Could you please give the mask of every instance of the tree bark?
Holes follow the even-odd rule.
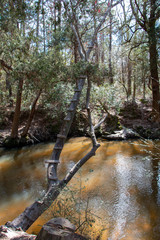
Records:
[[[113,84],[113,78],[112,63],[112,28],[113,20],[112,22],[113,17],[112,16],[111,10],[110,8],[109,17],[109,21],[110,25],[109,28],[109,80],[110,84]],[[112,0],[111,0],[110,4],[112,4]]]
[[[61,128],[60,134],[57,135],[57,140],[54,147],[51,158],[51,160],[48,160],[49,165],[48,166],[48,171],[47,169],[48,175],[47,173],[49,185],[53,185],[58,182],[57,173],[57,166],[59,162],[59,158],[64,145],[66,139],[75,114],[77,106],[79,102],[81,93],[83,88],[86,76],[81,76],[78,82],[78,85],[76,89],[73,97],[71,101],[70,108],[69,106],[68,112],[64,120],[64,122]]]
[[[57,4],[58,4],[58,8],[57,6],[58,10],[58,23],[57,21],[58,27],[59,32],[61,29],[61,17],[62,5],[61,0],[59,0]]]
[[[28,118],[27,123],[24,129],[22,134],[21,135],[22,137],[26,137],[28,133],[28,131],[31,125],[35,112],[36,105],[39,98],[42,92],[42,90],[40,89],[36,97],[33,102],[30,113]]]
[[[13,122],[12,127],[11,134],[11,138],[17,138],[18,136],[18,130],[19,122],[21,107],[22,94],[23,86],[23,78],[21,77],[18,82],[17,96],[16,99],[16,105],[15,109]]]
[[[37,22],[36,31],[36,35],[37,39],[36,42],[37,51],[38,51],[39,45],[39,38],[38,40],[39,36],[39,20],[40,6],[41,0],[39,0],[37,3]]]
[[[99,48],[98,43],[98,39],[96,36],[95,43],[95,63],[98,64],[99,64]],[[95,31],[97,26],[96,19],[96,4],[98,4],[98,1],[97,1],[93,3],[94,14],[93,18],[94,22],[94,31]]]
[[[128,57],[128,98],[131,94],[131,75],[132,71],[130,59]]]
[[[133,89],[133,92],[132,101],[135,102],[136,94],[136,76],[134,75]]]
[[[11,107],[13,106],[12,93],[12,88],[10,80],[10,73],[8,72],[6,72],[6,90],[8,90],[8,95],[10,108]]]
[[[159,83],[158,70],[157,51],[157,43],[155,25],[157,17],[156,14],[156,4],[159,2],[156,0],[150,0],[150,6],[148,6],[148,9],[150,9],[150,15],[147,19],[146,6],[146,2],[144,2],[143,6],[145,10],[142,16],[138,3],[136,5],[137,9],[136,10],[134,6],[132,0],[130,0],[132,11],[136,19],[137,23],[141,26],[143,30],[147,32],[149,40],[149,49],[150,67],[150,71],[152,86],[152,108],[153,118],[156,120],[160,121],[160,105],[159,100],[160,102]],[[142,18],[139,17],[140,14]]]
[[[75,36],[73,36],[73,42],[74,56],[74,63],[77,63],[79,60],[78,48],[78,44],[77,40]]]
[[[44,0],[42,0],[42,15],[43,29],[43,50],[45,54],[46,50],[46,29],[45,24],[46,26],[45,21],[45,13],[44,4]]]
[[[144,61],[142,61],[142,71],[141,69],[142,73],[142,77],[143,91],[143,100],[145,100],[146,96],[145,98],[146,92],[146,82],[145,75],[146,77],[145,71],[146,69],[145,68]]]
[[[157,44],[155,28],[155,13],[152,8],[151,12],[151,14],[149,22],[149,32],[148,30],[149,38],[149,47],[150,65],[150,70],[152,86],[152,110],[153,114],[155,117],[155,119],[160,119],[160,103],[159,84],[158,70],[157,53],[157,47],[156,49]],[[152,7],[153,9],[155,1],[151,0]]]

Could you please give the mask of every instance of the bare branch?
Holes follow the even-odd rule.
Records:
[[[75,10],[74,12],[72,1],[70,1],[72,9],[72,21],[73,19],[72,25],[71,25],[74,32],[76,36],[79,46],[79,52],[81,48],[83,53],[83,55],[81,52],[80,55],[83,60],[85,58],[81,56],[83,56],[84,53],[84,55],[86,60],[86,52],[85,50],[82,42],[81,39],[79,32],[79,30],[77,26],[78,26],[78,22],[75,14]]]
[[[132,50],[139,47],[139,46],[143,44],[147,43],[149,42],[144,42],[146,41],[143,42],[139,42],[135,44],[135,45],[130,48],[128,55],[128,57],[130,61],[134,61],[133,58],[132,60],[130,56],[132,51]]]
[[[133,4],[132,0],[130,0],[130,4],[132,9],[133,15],[135,16],[136,20],[142,28],[146,31],[147,31],[146,22],[145,20],[145,22],[140,19],[133,5]]]
[[[104,118],[103,118],[94,126],[94,130],[98,128],[98,126],[99,128],[101,124],[107,119],[108,115],[107,113]]]
[[[140,13],[140,14],[144,20],[145,21],[146,20],[145,17],[142,12],[137,2],[137,0],[135,0],[135,5],[136,5],[138,10]]]
[[[119,1],[111,6],[109,7],[108,8],[104,14],[104,15],[102,19],[97,27],[98,28],[96,28],[91,41],[88,47],[88,50],[86,56],[86,57],[88,61],[91,52],[94,46],[97,35],[101,27],[105,21],[106,18],[110,11],[110,9],[114,7],[120,3],[121,3],[122,0]]]
[[[75,35],[78,42],[78,49],[81,59],[84,59],[85,58],[83,54],[82,53],[81,48],[82,50],[81,43],[81,42],[75,27],[72,23],[71,26],[71,27]]]
[[[110,25],[110,24],[106,26],[99,30],[98,33],[111,26]],[[118,21],[114,21],[114,22],[111,23],[113,24],[117,22]]]

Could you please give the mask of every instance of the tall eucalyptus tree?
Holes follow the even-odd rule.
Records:
[[[156,26],[156,22],[160,16],[159,0],[148,0],[144,1],[130,0],[130,4],[131,6],[132,12],[137,22],[142,29],[147,33],[148,39],[149,52],[150,68],[150,75],[152,86],[152,106],[153,118],[158,121],[160,121],[160,101],[159,84],[158,67],[158,63],[157,56],[158,58],[157,47]]]

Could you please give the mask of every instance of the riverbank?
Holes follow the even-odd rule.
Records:
[[[108,140],[123,140],[140,138],[149,139],[160,139],[160,124],[156,122],[152,121],[151,114],[151,108],[149,104],[145,104],[127,103],[119,110],[119,115],[109,114],[104,122],[96,131],[97,137],[101,137]],[[27,137],[23,138],[19,137],[10,141],[10,136],[14,112],[12,109],[9,108],[5,109],[1,109],[0,134],[0,147],[17,147],[34,144],[42,142],[55,141],[58,133],[59,133],[64,116],[56,118],[52,113],[51,109],[38,108],[35,115],[28,133]],[[77,112],[76,117],[75,117],[69,133],[68,138],[72,137],[83,136],[89,136],[88,131],[88,125],[87,114],[85,111]],[[22,111],[20,116],[19,133],[20,137],[25,126],[29,113],[29,111]],[[94,115],[95,124],[98,120]]]

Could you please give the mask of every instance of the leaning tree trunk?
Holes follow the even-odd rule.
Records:
[[[49,189],[45,195],[45,196],[35,202],[16,218],[11,222],[6,223],[7,226],[17,228],[21,227],[24,231],[28,229],[45,210],[49,208],[49,207],[58,196],[62,190],[73,177],[77,172],[91,157],[95,155],[96,151],[100,146],[96,139],[94,132],[94,128],[92,124],[90,109],[87,103],[87,110],[89,118],[92,143],[93,145],[91,149],[83,158],[78,161],[64,178],[63,180],[59,181],[57,177],[57,165],[59,162],[59,157],[63,147],[66,138],[76,110],[83,87],[85,80],[85,76],[82,76],[79,80],[78,84],[78,88],[76,89],[69,108],[68,113],[64,121],[60,134],[58,134],[56,143],[52,154],[51,159],[46,161],[49,165],[48,167],[48,171]]]
[[[18,84],[17,94],[16,101],[16,105],[15,109],[13,122],[12,127],[11,134],[11,138],[17,138],[18,136],[18,132],[19,120],[20,116],[21,104],[22,95],[23,83],[23,78],[20,78]]]
[[[40,89],[36,97],[33,102],[30,113],[28,118],[27,123],[21,135],[22,137],[26,137],[28,133],[28,131],[31,125],[35,112],[37,102],[42,92],[42,89]]]
[[[51,204],[54,201],[71,178],[69,177],[59,182],[58,178],[57,177],[57,171],[56,173],[58,162],[59,164],[59,157],[63,147],[66,139],[75,114],[76,110],[84,84],[86,76],[81,76],[78,82],[78,85],[76,89],[70,105],[68,109],[68,112],[61,129],[60,134],[57,135],[57,140],[55,144],[51,159],[46,161],[48,164],[48,173],[47,175],[50,187],[48,191],[44,197],[40,200],[34,203],[29,207],[20,215],[15,219],[11,222],[14,227],[21,227],[24,231],[28,229],[36,220]],[[76,171],[76,167],[75,170],[73,171]]]
[[[47,161],[49,165],[48,168],[48,179],[49,185],[57,183],[58,179],[56,173],[57,165],[59,162],[59,158],[64,145],[66,139],[75,114],[77,106],[79,102],[81,93],[83,88],[86,76],[81,76],[80,80],[79,78],[77,89],[76,87],[74,95],[71,101],[70,107],[68,109],[66,117],[64,118],[64,122],[61,128],[60,134],[57,135],[57,140],[55,144],[53,152],[50,160]]]

